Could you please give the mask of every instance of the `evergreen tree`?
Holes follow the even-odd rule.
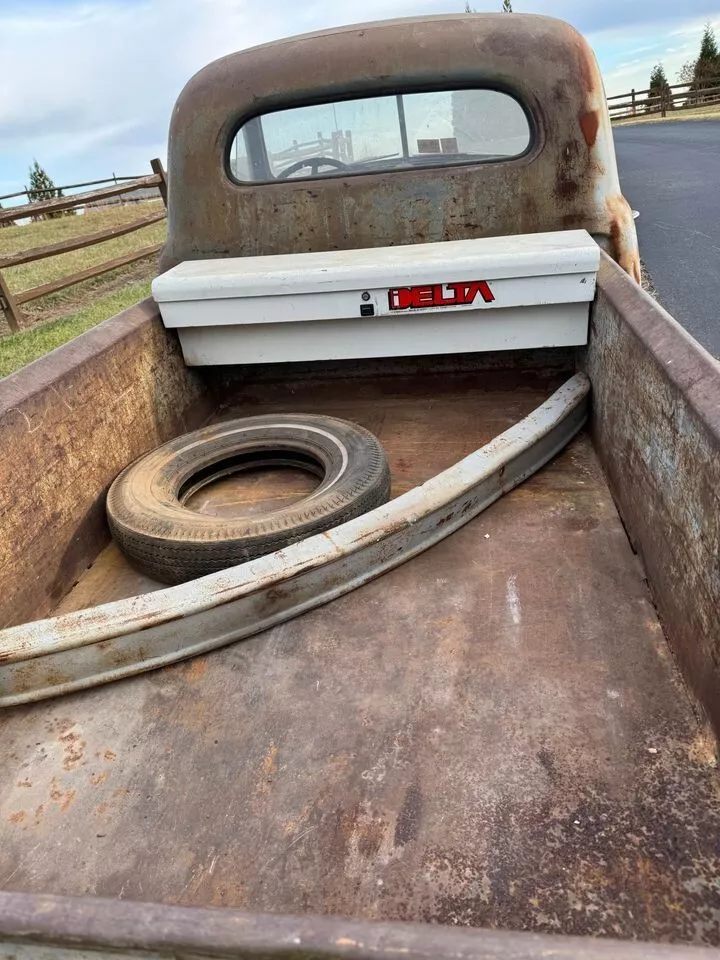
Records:
[[[709,22],[705,27],[698,57],[694,65],[694,70],[690,88],[692,93],[696,94],[705,89],[720,85],[720,54],[714,32]],[[694,101],[702,100],[702,97],[693,97]]]
[[[672,107],[672,101],[670,100],[671,90],[662,64],[658,63],[653,68],[650,76],[648,100],[650,111],[660,110],[664,105],[667,109]]]
[[[29,186],[26,187],[29,202],[37,202],[52,199],[56,196],[56,189],[53,181],[44,169],[39,164],[35,158],[33,164],[29,169]]]
[[[49,200],[63,196],[62,191],[56,188],[54,182],[35,158],[33,164],[29,169],[29,184],[26,188],[29,203]],[[34,220],[51,219],[75,213],[71,210],[42,214],[32,218]]]

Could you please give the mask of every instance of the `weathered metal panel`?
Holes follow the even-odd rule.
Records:
[[[0,541],[0,625],[5,626],[48,614],[108,540],[104,501],[108,485],[126,464],[152,447],[204,421],[210,410],[207,392],[198,377],[186,369],[174,334],[164,330],[154,302],[147,299],[0,382],[0,516],[3,520]]]
[[[425,550],[463,526],[506,492],[533,474],[569,442],[586,422],[589,381],[584,374],[576,374],[527,417],[458,463],[401,496],[335,528],[238,566],[171,588],[0,631],[0,706],[12,706],[94,686],[193,657],[255,634],[345,594]]]
[[[583,432],[539,473],[432,549],[323,607],[208,655],[83,692],[3,711],[0,755],[0,885],[6,889],[220,907],[272,914],[324,914],[368,920],[427,922],[437,924],[717,944],[720,810],[712,741],[699,728],[587,435]],[[528,372],[467,369],[464,373],[382,376],[382,362],[371,376],[318,380],[284,377],[275,383],[236,380],[229,417],[294,409],[349,418],[374,431],[387,451],[396,495],[422,483],[530,413],[565,377],[540,382]],[[96,580],[88,599],[106,596]]]
[[[135,903],[104,899],[0,893],[0,960],[78,960],[95,957],[117,960],[127,957],[220,957],[241,960],[397,960],[538,960],[700,960],[718,960],[720,950],[601,939],[511,933],[493,930],[466,930],[437,925],[365,923],[339,918],[258,915],[230,910],[195,909],[151,903]]]
[[[627,272],[639,279],[637,244],[631,211],[620,191],[610,125],[600,73],[590,48],[580,34],[562,21],[529,15],[473,14],[390,21],[346,27],[260,46],[228,56],[204,68],[186,85],[173,112],[169,145],[169,233],[162,261],[164,268],[184,260],[382,246],[580,228],[600,237]],[[352,96],[386,95],[400,90],[461,88],[475,85],[509,91],[526,107],[533,130],[533,144],[527,155],[511,161],[263,184],[237,184],[226,173],[230,140],[242,122],[253,115],[293,105]]]
[[[600,286],[585,363],[593,384],[592,422],[596,446],[633,546],[642,558],[661,621],[685,676],[713,722],[720,732],[720,365],[647,294],[629,279],[604,255],[599,276]]]

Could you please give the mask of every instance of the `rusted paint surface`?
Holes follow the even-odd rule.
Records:
[[[609,253],[615,250],[620,251],[617,260],[622,269],[627,273],[639,284],[641,280],[640,260],[636,242],[636,232],[631,208],[623,196],[619,194],[605,198],[605,204],[610,220],[610,237],[611,241],[608,248]]]
[[[645,566],[655,602],[674,651],[692,688],[720,733],[720,365],[647,294],[627,279],[606,256],[602,258],[598,298],[585,362],[594,385],[593,424],[596,445],[630,537]]]
[[[54,960],[76,960],[103,957],[121,960],[126,957],[231,957],[237,960],[267,960],[273,958],[332,960],[422,960],[544,960],[551,957],[561,960],[717,960],[717,950],[601,939],[515,934],[492,930],[472,930],[414,924],[360,923],[342,918],[254,915],[232,910],[203,910],[149,903],[135,903],[96,898],[85,899],[0,893],[0,956],[5,960],[3,934],[7,937],[8,960],[42,960],[50,954]]]
[[[324,913],[376,920],[421,920],[457,925],[717,943],[720,811],[713,741],[699,728],[588,439],[583,435],[546,469],[443,543],[372,584],[283,626],[201,660],[3,715],[0,765],[6,773],[0,797],[0,875],[9,889],[231,907],[271,913]],[[313,381],[242,387],[243,403],[222,415],[299,408],[353,418],[381,437],[398,483],[413,485],[449,465],[533,408],[548,389],[523,377],[492,390],[482,373],[402,383],[402,378],[377,378],[368,385]]]
[[[129,462],[157,444],[201,422],[211,409],[203,383],[185,367],[174,335],[165,332],[153,301],[148,300],[126,311],[0,382],[0,515],[3,519],[3,535],[0,539],[0,626],[6,626],[49,613],[108,541],[103,497],[112,479]]]
[[[580,120],[580,124],[586,144],[591,148],[595,145],[600,123],[600,118],[597,110],[591,110],[581,115]]]
[[[181,260],[366,247],[559,230],[571,224],[604,239],[619,263],[633,274],[638,247],[631,213],[620,193],[611,129],[601,77],[591,50],[581,36],[567,24],[549,18],[516,14],[512,20],[501,14],[472,14],[389,21],[342,28],[268,44],[222,58],[198,73],[183,90],[173,113],[169,147],[169,233],[161,264],[168,268]],[[505,162],[366,174],[318,180],[238,185],[226,175],[226,154],[238,125],[253,115],[305,102],[433,88],[451,89],[470,85],[487,86],[511,92],[527,108],[535,138],[527,156]]]

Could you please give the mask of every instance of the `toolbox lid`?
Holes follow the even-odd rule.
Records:
[[[316,294],[451,282],[597,273],[600,255],[599,247],[585,230],[566,231],[383,247],[236,258],[185,261],[153,280],[152,295],[160,303],[170,302]],[[576,299],[592,299],[595,284],[587,284],[587,295]],[[537,302],[548,302],[547,290],[539,289]]]

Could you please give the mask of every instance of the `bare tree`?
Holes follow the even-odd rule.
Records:
[[[678,83],[685,84],[691,84],[693,80],[695,71],[696,61],[695,59],[686,61],[678,72],[677,77]]]

